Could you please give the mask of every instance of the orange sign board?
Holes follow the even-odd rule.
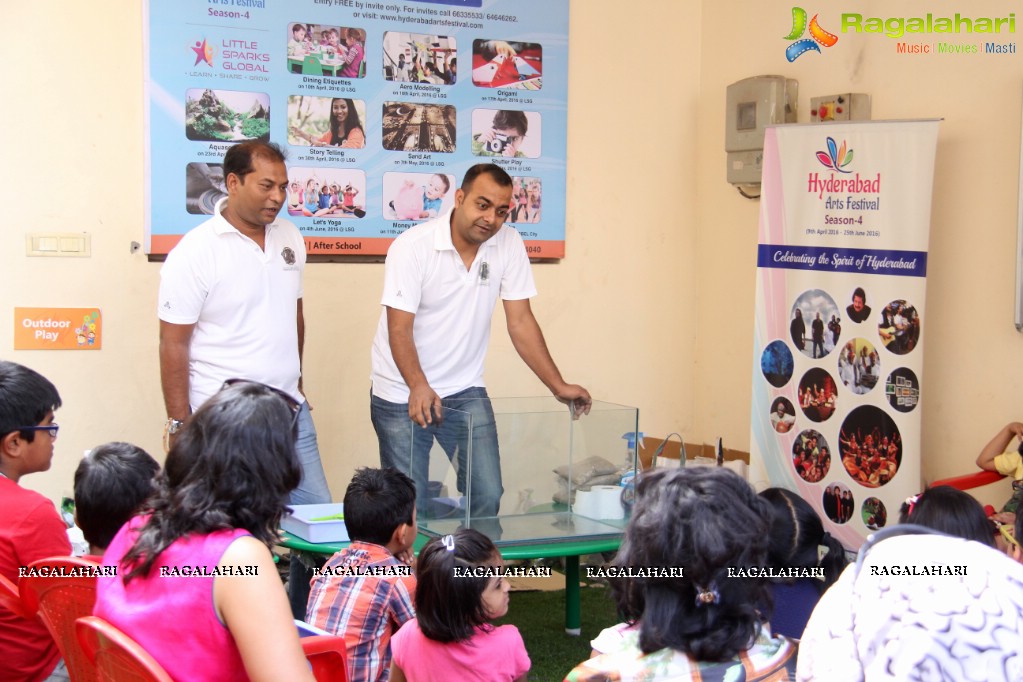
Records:
[[[102,329],[100,309],[94,308],[14,308],[14,350],[97,350],[101,349]]]

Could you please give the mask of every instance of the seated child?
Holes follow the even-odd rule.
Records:
[[[824,591],[836,581],[848,562],[844,549],[840,542],[825,531],[820,518],[808,502],[792,491],[780,488],[769,488],[760,493],[761,498],[767,501],[771,508],[768,555],[768,565],[782,569],[796,568],[823,569],[824,578],[804,577],[789,579],[771,579],[770,584],[774,606],[770,622],[772,634],[799,639],[813,610]]]
[[[909,523],[925,526],[949,535],[979,542],[990,547],[995,547],[994,534],[994,527],[987,518],[980,503],[969,494],[949,486],[943,485],[928,489],[907,499],[900,508],[899,524]]]
[[[416,618],[403,625],[392,641],[391,682],[445,682],[457,680],[486,680],[490,682],[525,682],[531,663],[518,629],[513,625],[493,626],[490,621],[506,615],[509,603],[509,583],[499,574],[503,567],[501,555],[492,541],[476,529],[461,528],[451,535],[433,539],[421,550],[417,565]],[[489,569],[498,575],[478,576],[458,575],[456,569],[471,570],[478,567]]]
[[[359,191],[360,190],[356,189],[349,183],[345,187],[342,193],[342,201],[341,208],[344,213],[354,213],[356,208],[355,203],[355,198]]]
[[[899,534],[907,530],[897,525],[877,532],[861,548],[857,564],[846,570],[835,584],[823,595],[804,631],[797,668],[798,681],[859,682],[866,680],[958,680],[983,679],[989,682],[1019,680],[1023,664],[1023,567],[996,550],[943,534]],[[940,575],[932,569],[942,567]]]
[[[438,173],[431,176],[430,180],[427,186],[423,188],[423,204],[420,218],[433,218],[438,216],[440,211],[444,197],[450,189],[450,182],[446,175]]]
[[[288,495],[301,482],[301,467],[295,449],[296,423],[300,405],[281,391],[255,382],[234,380],[205,402],[186,422],[169,451],[157,491],[142,512],[119,530],[103,556],[105,566],[117,566],[117,575],[98,577],[95,613],[138,642],[174,679],[192,682],[315,682],[301,646],[288,601],[269,549],[278,539],[279,523]]]
[[[660,469],[645,473],[637,485],[633,514],[626,527],[623,544],[612,564],[617,567],[683,568],[684,576],[668,574],[641,578],[616,578],[609,581],[616,603],[627,621],[602,631],[592,643],[596,655],[569,672],[567,682],[592,682],[608,680],[787,680],[795,673],[797,643],[771,632],[759,605],[770,604],[769,583],[758,574],[741,578],[727,576],[729,568],[759,568],[767,565],[770,509],[745,480],[727,468],[694,467],[678,469]]]
[[[95,447],[79,464],[74,476],[74,493],[76,521],[90,547],[86,558],[100,563],[104,552],[118,530],[139,511],[142,505],[155,491],[154,479],[161,468],[154,458],[141,448],[126,442],[112,442]]]
[[[71,554],[66,524],[61,520],[53,503],[38,493],[21,487],[19,483],[21,476],[50,469],[58,426],[53,421],[54,411],[61,406],[60,396],[52,383],[31,369],[11,362],[0,361],[0,574],[17,584],[19,568],[41,559]],[[0,680],[44,680],[49,675],[67,674],[55,643],[41,620],[21,618],[0,607]]]
[[[1009,501],[1004,505],[1002,511],[1015,513],[1023,498],[1023,485],[1019,485],[1023,478],[1023,422],[1011,422],[1001,429],[983,448],[976,461],[977,465],[982,469],[996,472],[1013,478],[1013,494]],[[1018,448],[1008,449],[1013,439],[1021,439]]]
[[[288,56],[294,58],[304,56],[308,50],[309,46],[307,38],[307,29],[305,25],[300,23],[292,24],[291,31],[291,38],[288,43]]]
[[[288,215],[299,216],[303,215],[304,203],[303,193],[298,182],[292,182],[288,194]]]
[[[391,657],[390,645],[393,633],[415,615],[413,603],[416,581],[408,567],[412,559],[410,550],[417,534],[415,514],[415,485],[409,477],[394,468],[362,468],[356,472],[346,491],[344,499],[344,520],[352,545],[334,554],[312,580],[306,616],[307,622],[345,638],[350,682],[371,682],[388,679]],[[372,575],[366,568],[394,568]]]

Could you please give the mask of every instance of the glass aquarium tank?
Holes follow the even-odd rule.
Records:
[[[430,535],[446,535],[461,527],[475,527],[500,545],[599,539],[620,535],[629,517],[633,482],[637,473],[638,408],[594,400],[590,412],[575,419],[569,406],[551,397],[490,398],[490,410],[485,399],[473,398],[443,411],[440,423],[423,428],[409,421],[413,431],[410,475],[417,484],[417,514],[420,531]]]

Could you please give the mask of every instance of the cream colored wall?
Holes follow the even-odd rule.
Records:
[[[696,385],[702,387],[694,403],[696,431],[708,437],[722,433],[727,443],[749,443],[750,369],[758,204],[741,198],[726,182],[723,149],[725,87],[749,75],[778,74],[799,80],[799,122],[808,122],[809,96],[861,91],[872,95],[874,119],[942,118],[938,147],[928,271],[927,318],[924,322],[926,356],[922,381],[923,471],[926,480],[972,471],[978,450],[1004,423],[1021,418],[1017,394],[1023,380],[1023,339],[1013,326],[1016,232],[1023,55],[898,55],[895,40],[875,35],[839,34],[839,42],[822,54],[806,54],[790,65],[784,58],[792,2],[703,2],[697,165],[703,170],[696,183],[698,196],[696,250],[699,282]],[[1004,2],[849,2],[845,0],[819,0],[806,10],[819,13],[822,27],[837,33],[842,11],[882,17],[935,15],[1006,16],[1015,6]],[[1006,496],[1004,485],[991,493],[997,501]],[[1017,35],[1023,35],[1023,16],[1017,12]]]
[[[128,250],[131,241],[142,241],[143,205],[141,15],[137,0],[106,0],[90,3],[5,3],[0,42],[4,95],[0,124],[5,162],[0,172],[9,197],[6,223],[0,234],[0,356],[36,368],[56,383],[66,404],[56,416],[62,427],[52,470],[24,478],[23,484],[56,498],[71,488],[71,476],[83,450],[111,439],[129,440],[158,455],[164,415],[159,387],[155,301],[159,266]],[[698,260],[696,247],[699,20],[698,8],[647,0],[628,13],[612,0],[577,0],[571,4],[567,258],[559,264],[534,267],[539,292],[533,307],[566,379],[585,384],[598,399],[640,406],[642,428],[651,434],[691,429],[694,404]],[[368,412],[369,347],[378,317],[381,264],[310,264],[306,277],[306,386],[320,434],[321,450],[334,495],[340,497],[355,466],[376,464],[377,450]],[[105,326],[101,352],[13,352],[13,306],[101,307]],[[486,379],[493,396],[540,394],[545,390],[515,355],[497,314]],[[91,259],[26,258],[23,254],[26,231],[85,231],[92,235]],[[71,59],[51,62],[31,57],[42,47],[65,50]],[[678,28],[679,39],[663,40],[649,34],[650,23]]]

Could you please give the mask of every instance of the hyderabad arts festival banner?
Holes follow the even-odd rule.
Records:
[[[828,531],[847,547],[856,549],[870,532],[896,522],[901,502],[920,490],[920,409],[926,314],[925,297],[931,201],[938,120],[778,126],[766,130],[760,210],[750,456],[765,468],[770,484],[796,490],[817,509]]]

